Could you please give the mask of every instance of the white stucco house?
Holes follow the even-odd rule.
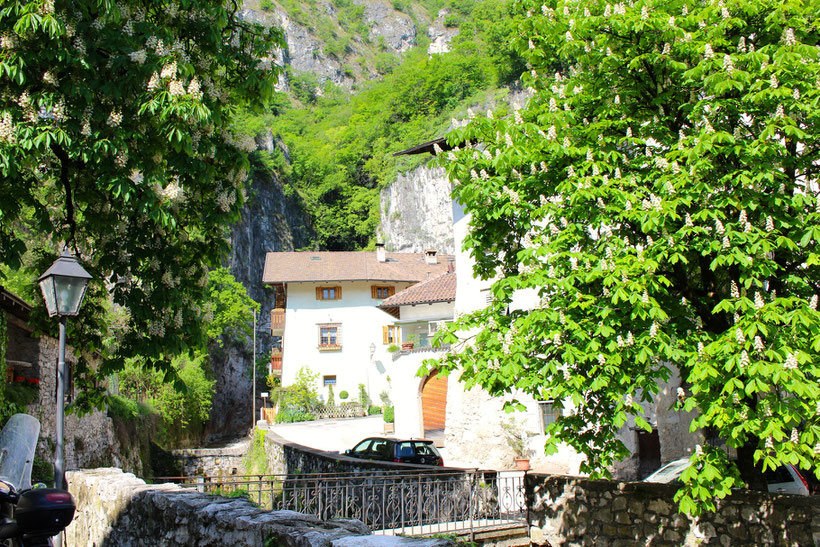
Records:
[[[426,338],[419,321],[405,323],[403,330],[392,309],[378,307],[384,300],[418,283],[432,279],[453,269],[453,256],[437,254],[434,249],[422,253],[387,253],[380,244],[375,252],[271,252],[266,255],[263,283],[276,291],[276,305],[271,311],[271,335],[280,338],[281,353],[273,356],[271,370],[274,374],[281,374],[282,386],[291,385],[302,366],[319,375],[319,393],[326,398],[331,385],[337,402],[342,391],[348,391],[350,401],[358,399],[359,385],[364,385],[371,399],[378,402],[381,391],[390,391],[393,362],[389,347],[399,344],[411,334],[418,334],[420,341]]]

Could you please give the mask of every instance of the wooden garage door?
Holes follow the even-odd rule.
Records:
[[[422,391],[423,427],[426,435],[428,430],[443,430],[445,426],[445,419],[447,392],[447,377],[436,378],[437,371],[434,371],[425,381]]]

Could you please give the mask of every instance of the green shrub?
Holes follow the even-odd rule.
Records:
[[[275,7],[272,1],[270,0],[261,0],[260,3],[260,8],[264,11],[274,11]]]
[[[339,392],[339,397],[341,400],[345,400],[348,399],[349,395],[348,391],[344,390],[343,390]]]
[[[368,408],[368,415],[375,415],[383,413],[381,407],[374,405],[370,405]]]
[[[383,417],[385,423],[393,423],[395,418],[394,411],[394,406],[384,406]]]
[[[6,400],[22,408],[24,408],[37,400],[38,396],[39,388],[33,385],[24,383],[15,383],[11,384],[7,384],[5,388],[5,394]]]
[[[37,457],[35,457],[33,461],[31,477],[31,484],[42,483],[49,485],[53,484],[54,478],[53,462]]]
[[[268,431],[260,429],[255,429],[253,438],[250,449],[243,459],[244,469],[247,474],[269,474],[269,464],[267,456],[265,452],[265,437]]]
[[[297,409],[285,408],[277,413],[275,420],[276,423],[289,423],[305,421],[312,421],[316,419],[314,415],[309,412]]]

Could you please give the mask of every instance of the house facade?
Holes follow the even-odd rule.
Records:
[[[423,253],[387,253],[380,244],[375,252],[273,252],[266,255],[263,283],[276,291],[276,305],[271,312],[271,333],[280,351],[272,356],[271,373],[280,375],[283,387],[292,384],[303,367],[318,375],[319,391],[326,399],[331,388],[337,401],[342,390],[348,392],[348,400],[357,400],[361,385],[372,400],[378,402],[380,393],[390,390],[392,355],[388,348],[399,345],[410,333],[403,333],[394,315],[379,307],[383,301],[409,287],[445,273],[453,267],[452,256],[439,256],[433,249]]]
[[[457,275],[455,271],[443,274],[428,281],[417,284],[385,300],[380,306],[396,318],[394,324],[406,339],[413,339],[413,347],[404,346],[391,354],[391,398],[395,408],[395,434],[401,438],[422,437],[443,441],[446,424],[446,412],[449,380],[445,377],[439,378],[435,370],[421,377],[416,374],[425,359],[435,358],[440,352],[449,351],[449,347],[432,348],[430,343],[436,331],[453,320],[456,293]]]

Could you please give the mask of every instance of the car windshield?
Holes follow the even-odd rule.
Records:
[[[647,477],[644,481],[648,482],[665,483],[669,483],[679,478],[682,473],[689,467],[690,463],[689,459],[680,459],[669,463]]]

